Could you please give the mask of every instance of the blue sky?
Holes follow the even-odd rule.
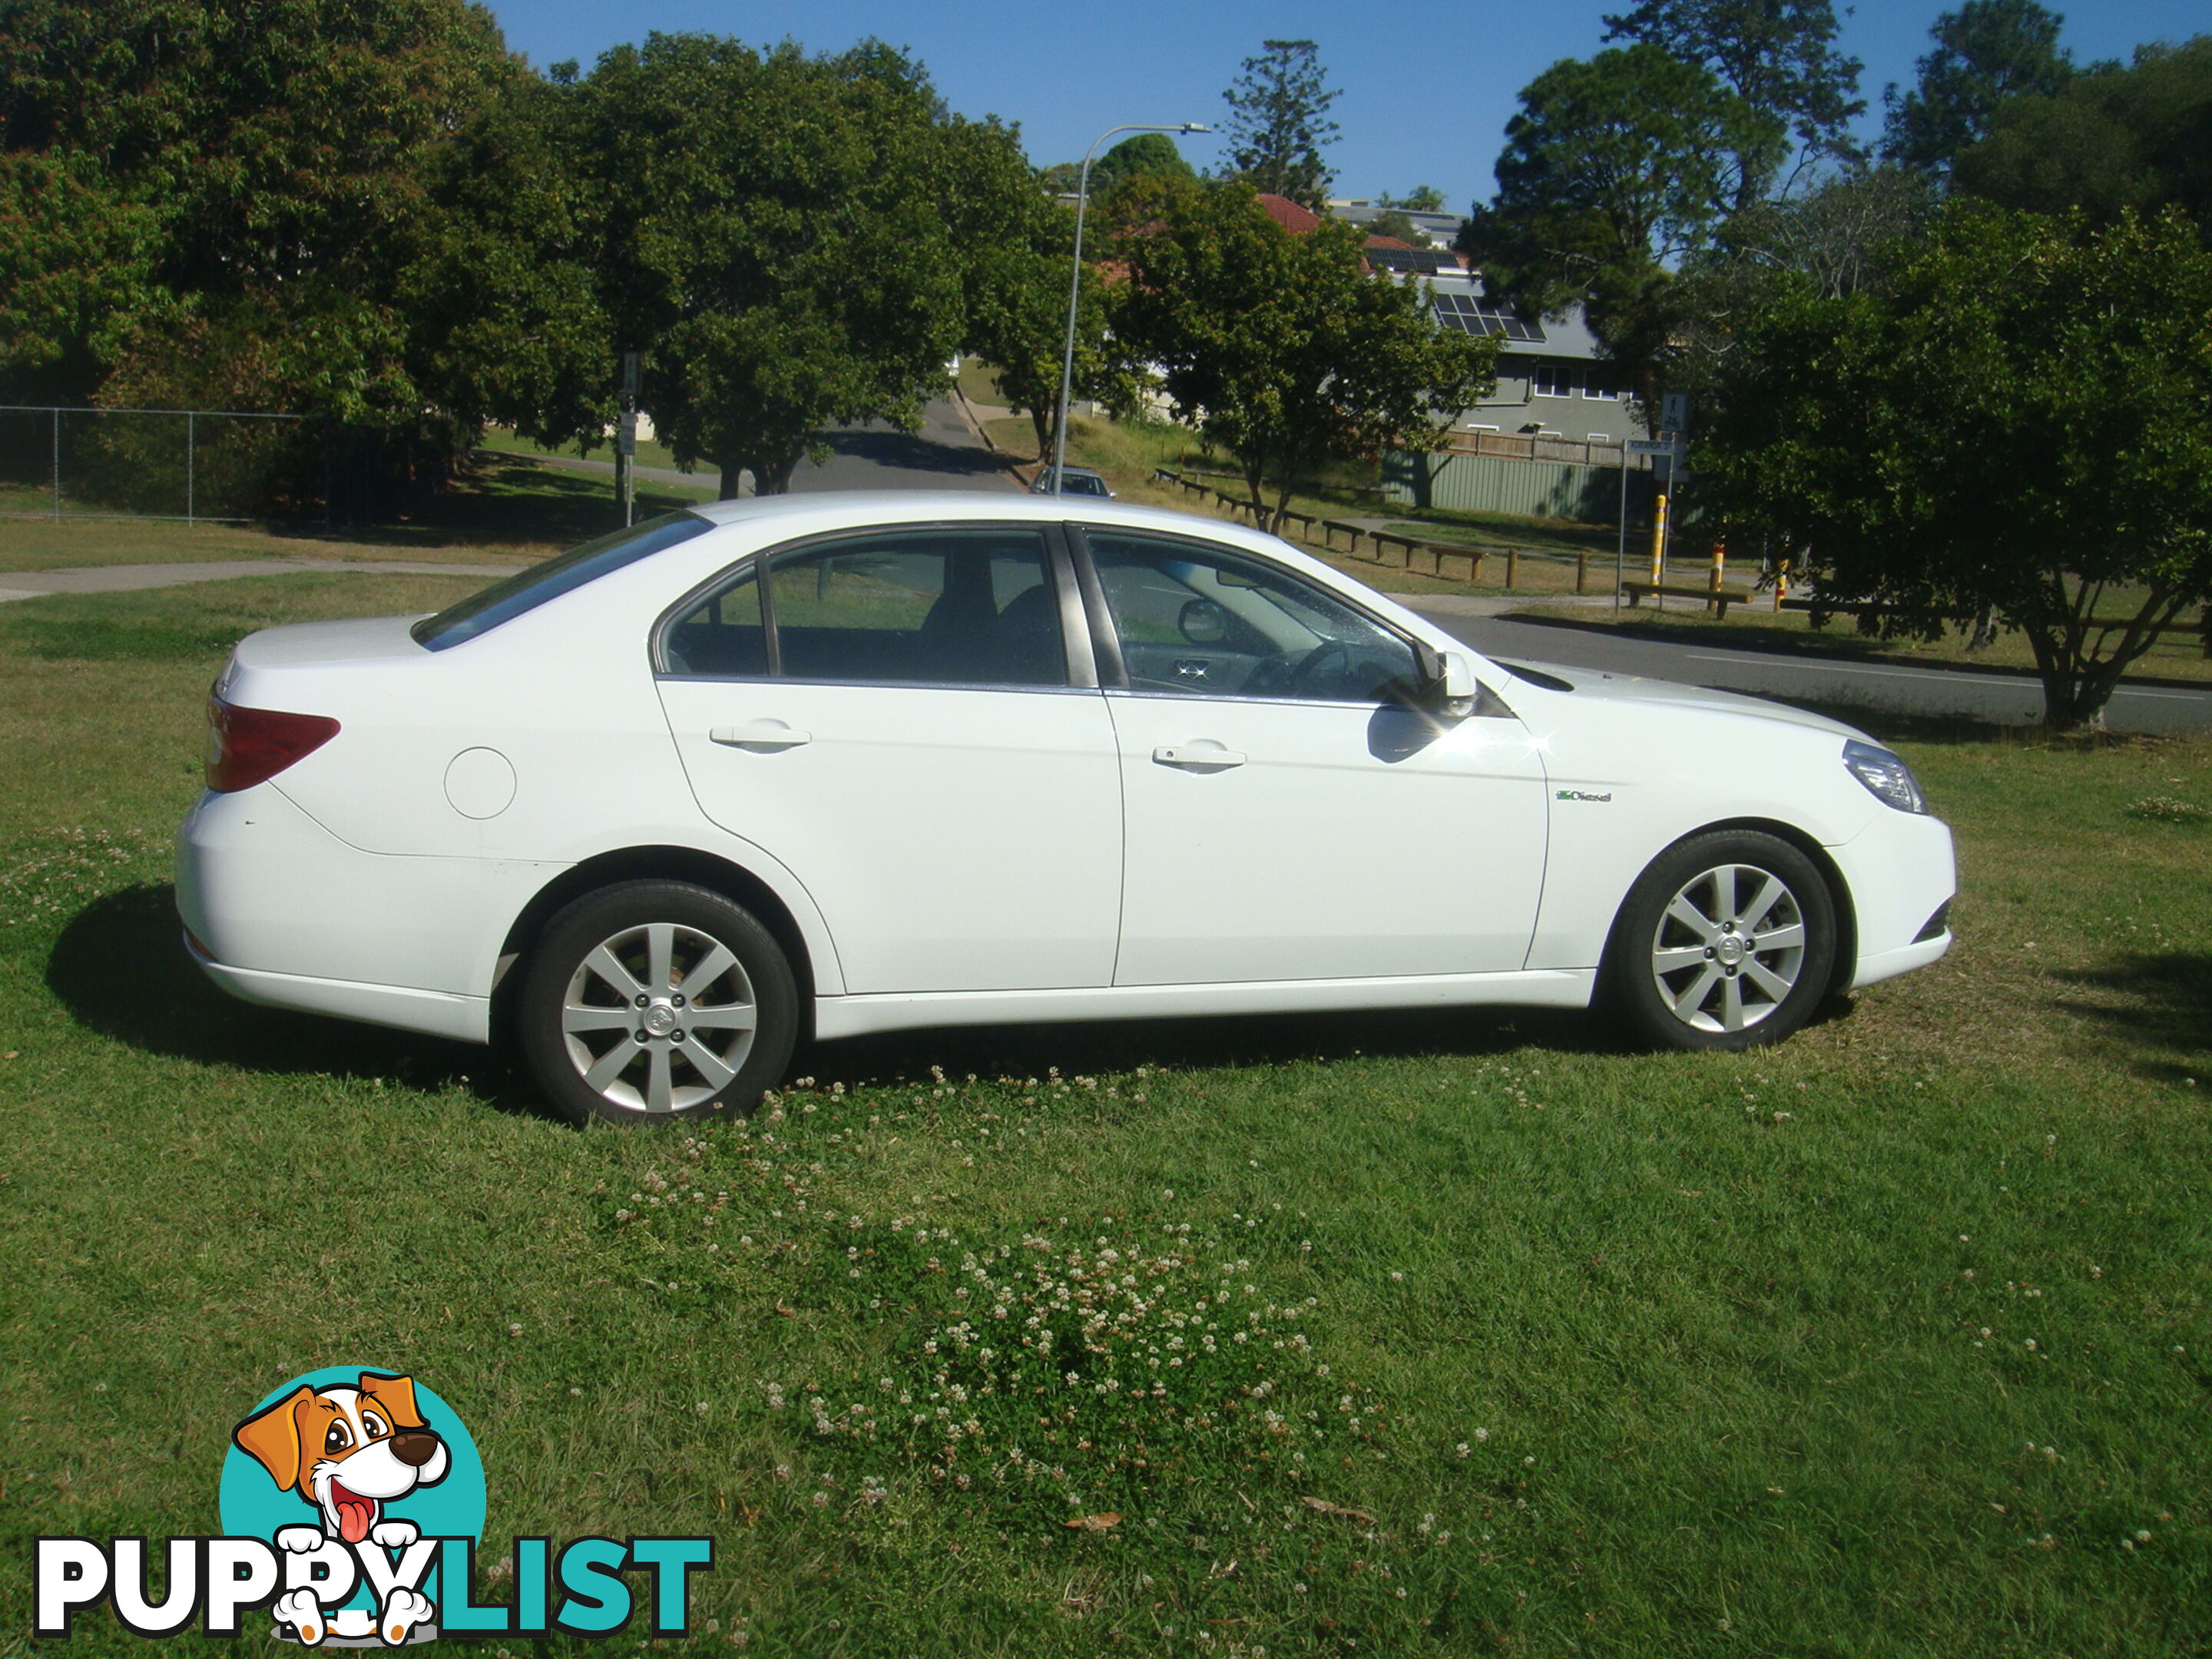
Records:
[[[1018,121],[1033,162],[1077,159],[1102,130],[1122,122],[1221,122],[1224,91],[1264,38],[1312,38],[1341,96],[1332,112],[1344,132],[1326,156],[1338,173],[1337,194],[1364,197],[1433,183],[1456,211],[1492,190],[1491,169],[1519,89],[1553,61],[1598,50],[1605,11],[1628,9],[1626,0],[1452,0],[1426,5],[1319,3],[1317,0],[1123,0],[1091,5],[961,0],[921,4],[887,0],[657,0],[617,7],[599,0],[489,0],[511,45],[540,66],[574,57],[587,66],[603,49],[653,30],[726,33],[757,44],[792,37],[811,50],[836,50],[871,33],[914,51],[954,110]],[[1843,26],[1841,46],[1864,61],[1869,131],[1878,129],[1882,87],[1910,81],[1933,19],[1956,0],[1861,0]],[[2127,56],[2137,43],[2212,30],[2203,0],[2102,0],[2066,7],[2063,38],[2079,60]],[[1198,136],[1182,140],[1194,165],[1213,164],[1216,140]]]

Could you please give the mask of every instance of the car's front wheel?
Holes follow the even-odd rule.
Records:
[[[634,880],[578,898],[550,920],[529,963],[516,1012],[522,1057],[556,1106],[574,1121],[669,1121],[749,1109],[784,1075],[799,1026],[796,981],[781,946],[757,918],[720,894],[691,884]]]
[[[1689,836],[1657,858],[1632,888],[1617,923],[1607,970],[1613,1002],[1639,1036],[1661,1046],[1687,1049],[1739,1049],[1780,1041],[1803,1025],[1827,994],[1838,939],[1834,902],[1822,874],[1802,851],[1778,837],[1751,830],[1719,830]]]

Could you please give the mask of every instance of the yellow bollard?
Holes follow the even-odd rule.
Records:
[[[1725,545],[1723,542],[1717,540],[1714,544],[1710,584],[1711,591],[1717,595],[1723,589],[1725,563]],[[1708,602],[1708,613],[1719,610],[1721,614],[1724,616],[1724,610],[1717,599]]]
[[[1668,496],[1662,491],[1656,497],[1651,548],[1651,580],[1656,586],[1663,581],[1664,568],[1664,550],[1668,514]]]
[[[1785,557],[1779,561],[1774,592],[1773,610],[1778,613],[1783,611],[1789,589],[1790,560]]]

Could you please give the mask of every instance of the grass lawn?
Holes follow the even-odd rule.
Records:
[[[186,524],[173,520],[0,518],[0,573],[100,565],[226,561],[255,557],[532,562],[619,526],[619,513],[610,478],[542,466],[525,458],[480,453],[471,472],[398,522],[374,526]],[[708,488],[646,483],[637,491],[637,512],[641,518],[715,497]]]
[[[166,841],[198,787],[201,702],[229,637],[264,623],[441,605],[468,585],[448,577],[306,575],[15,604],[0,611],[0,1328],[3,1651],[27,1651],[33,1537],[211,1532],[228,1432],[267,1388],[326,1363],[408,1370],[463,1413],[490,1474],[489,1560],[516,1534],[714,1533],[719,1563],[696,1586],[694,1650],[781,1655],[1410,1654],[2185,1656],[2212,1647],[2212,825],[2147,798],[2212,806],[2212,742],[2069,744],[1954,727],[1891,730],[1960,836],[1959,948],[1768,1054],[1627,1055],[1587,1020],[1476,1012],[927,1034],[816,1048],[799,1082],[755,1118],[685,1135],[564,1128],[492,1053],[234,1005],[199,981],[176,945]],[[1062,1298],[1110,1307],[1133,1339],[1066,1386],[1025,1368],[1001,1332],[1066,1326]],[[78,1651],[141,1654],[100,1610],[81,1620]],[[1433,853],[1438,879],[1480,878],[1480,842]]]

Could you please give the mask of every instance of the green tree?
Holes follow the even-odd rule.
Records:
[[[543,84],[507,53],[489,12],[461,0],[17,0],[0,9],[0,198],[29,191],[22,212],[0,210],[2,374],[56,400],[292,410],[334,416],[390,434],[389,456],[404,471],[420,453],[457,453],[486,417],[573,426],[605,378],[605,354],[581,259],[588,251],[558,157],[529,118]]]
[[[1376,205],[1383,209],[1407,211],[1440,212],[1444,209],[1444,198],[1442,192],[1432,185],[1424,184],[1416,186],[1401,198],[1394,198],[1386,194],[1378,198]]]
[[[1724,222],[1711,246],[1685,264],[1681,307],[1687,319],[1675,373],[1680,387],[1703,392],[1720,380],[1729,356],[1740,349],[1740,331],[1781,295],[1808,292],[1829,300],[1888,289],[1902,257],[1930,223],[1941,202],[1937,186],[1927,173],[1891,164],[1839,171],[1804,192],[1760,203]]]
[[[1938,172],[1947,171],[1961,152],[1986,136],[2001,105],[2015,96],[2049,96],[2063,88],[2074,72],[2069,52],[2057,44],[2063,17],[2033,0],[1966,0],[1957,11],[1942,13],[1930,30],[1937,48],[1917,60],[1917,85],[1908,93],[1889,87],[1883,153],[1900,163]]]
[[[997,238],[978,252],[969,289],[968,340],[970,349],[995,368],[998,384],[1016,410],[1030,416],[1040,459],[1054,453],[1057,431],[1057,404],[1065,352],[1072,253],[1072,225],[1061,228],[1059,237]],[[1086,261],[1081,279],[1072,396],[1127,410],[1133,402],[1131,369],[1112,349],[1105,294],[1097,266]]]
[[[0,154],[0,402],[81,403],[118,353],[132,319],[151,319],[172,304],[154,279],[158,222],[151,210],[120,194],[106,169],[94,158],[65,150]]]
[[[2101,64],[2077,72],[2055,93],[2016,94],[1996,107],[1985,139],[1959,154],[1954,169],[1954,187],[2002,204],[2047,213],[2079,209],[2097,222],[2112,222],[2124,210],[2148,213],[2170,204],[2180,208],[2212,237],[2212,35],[2201,35],[2180,46],[2160,45],[2139,48],[2130,65]]]
[[[1809,150],[1849,160],[1860,154],[1848,125],[1866,106],[1856,93],[1863,64],[1833,47],[1838,26],[1832,0],[1642,0],[1630,12],[1606,15],[1607,40],[1653,46],[1681,61],[1707,68],[1761,119],[1752,131],[1773,125],[1789,131]],[[1732,210],[1746,210],[1764,193],[1782,156],[1781,149],[1760,138],[1735,166]]]
[[[1037,188],[1023,188],[1018,179],[994,177],[965,194],[988,212],[991,222],[961,227],[968,263],[966,346],[994,368],[1000,388],[1015,409],[1030,416],[1040,459],[1054,453],[1059,392],[1065,350],[1074,231],[1074,214]],[[1111,349],[1103,287],[1097,266],[1087,260],[1082,271],[1072,395],[1126,409],[1133,402],[1131,374]],[[1110,222],[1114,190],[1100,190],[1096,166],[1092,174],[1092,225]],[[1143,167],[1128,177],[1194,176],[1187,165],[1180,168]]]
[[[1322,160],[1321,151],[1338,136],[1340,129],[1327,112],[1340,94],[1328,87],[1316,42],[1306,40],[1267,40],[1261,54],[1244,59],[1242,73],[1224,96],[1231,109],[1224,131],[1235,173],[1257,191],[1280,194],[1317,212],[1322,210],[1334,175]]]
[[[1148,132],[1133,135],[1112,147],[1094,161],[1089,179],[1092,196],[1103,195],[1127,179],[1162,173],[1184,177],[1195,177],[1195,172],[1171,137],[1165,133]]]
[[[874,41],[836,55],[810,58],[789,43],[761,53],[726,38],[657,34],[605,53],[580,88],[584,142],[610,205],[602,262],[603,295],[620,343],[647,352],[651,412],[684,466],[713,461],[726,497],[748,470],[760,494],[785,490],[800,459],[825,457],[824,428],[874,417],[911,430],[966,332],[967,246],[1023,209],[988,200],[987,175],[1025,200],[1036,190],[1011,131],[946,116],[921,70],[903,54]]]
[[[433,153],[424,168],[423,204],[413,220],[394,301],[407,324],[406,363],[411,381],[465,434],[493,421],[544,442],[596,435],[616,414],[617,354],[594,277],[602,203],[564,137],[576,97],[514,62],[501,74],[499,95]]]
[[[1395,209],[1386,209],[1366,222],[1363,228],[1367,234],[1395,239],[1418,247],[1425,245],[1428,240],[1426,233],[1418,227],[1405,211]]]
[[[2127,214],[2106,228],[1954,200],[1885,290],[1833,298],[1801,284],[1746,326],[1695,455],[1709,506],[1737,529],[1775,537],[1814,571],[1823,599],[1878,603],[1881,632],[1933,639],[1952,617],[1989,609],[2027,636],[2043,684],[2047,723],[2060,730],[2097,724],[2119,678],[2187,609],[2212,597],[2212,255],[2178,213],[2151,222]]]
[[[1248,185],[1154,179],[1148,199],[1126,204],[1116,251],[1129,272],[1115,295],[1115,329],[1126,351],[1162,369],[1165,392],[1179,415],[1237,456],[1256,513],[1270,528],[1279,528],[1291,494],[1328,457],[1376,458],[1388,448],[1435,449],[1453,416],[1491,389],[1497,344],[1437,326],[1421,287],[1366,273],[1355,228],[1329,221],[1304,236],[1288,234],[1263,211]]]
[[[1709,246],[1747,173],[1765,176],[1786,141],[1781,125],[1726,88],[1709,70],[1645,44],[1554,64],[1524,89],[1496,167],[1498,194],[1464,224],[1456,246],[1475,259],[1488,283],[1528,309],[1555,316],[1579,305],[1609,359],[1620,364],[1646,410],[1656,410],[1670,353],[1691,320],[1678,271],[1682,262]]]

